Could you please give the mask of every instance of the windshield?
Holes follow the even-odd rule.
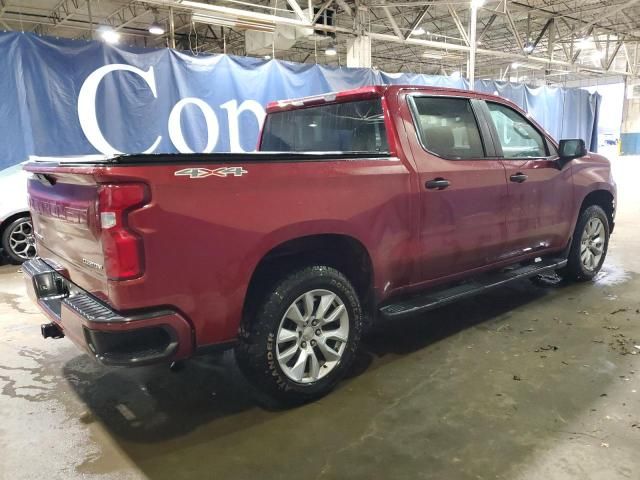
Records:
[[[381,103],[381,99],[374,99],[317,106],[272,113],[267,116],[260,151],[291,152],[345,152],[388,153],[387,137]]]

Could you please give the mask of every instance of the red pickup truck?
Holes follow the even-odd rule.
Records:
[[[327,393],[349,369],[359,344],[365,318],[410,316],[509,282],[554,271],[567,280],[589,280],[601,269],[614,223],[616,190],[607,158],[586,151],[583,140],[556,141],[515,105],[498,97],[460,90],[407,86],[378,86],[269,104],[257,153],[126,155],[106,160],[72,163],[40,162],[28,164],[30,204],[40,258],[29,261],[23,267],[30,293],[52,321],[42,326],[43,337],[68,337],[102,363],[128,366],[180,360],[202,352],[233,347],[242,370],[257,386],[282,401],[305,401]]]

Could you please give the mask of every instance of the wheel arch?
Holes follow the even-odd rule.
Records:
[[[246,293],[243,308],[243,318],[248,319],[252,311],[252,306],[256,306],[269,284],[287,272],[299,268],[315,264],[320,264],[333,267],[342,272],[352,283],[363,303],[363,307],[369,303],[372,298],[374,279],[372,259],[367,249],[363,243],[351,235],[334,233],[318,233],[289,239],[278,244],[264,254],[253,270]]]
[[[9,224],[15,220],[19,218],[26,217],[30,216],[30,210],[24,210],[15,212],[4,218],[0,224],[0,237],[4,232],[4,231]]]
[[[610,232],[613,231],[615,212],[615,197],[609,190],[603,189],[597,189],[590,192],[583,198],[578,215],[579,216],[587,207],[594,205],[600,206],[606,213],[609,224]]]

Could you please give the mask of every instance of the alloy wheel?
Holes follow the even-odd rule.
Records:
[[[276,344],[277,361],[284,374],[293,381],[300,383],[310,383],[315,382],[326,376],[338,366],[345,350],[349,336],[349,315],[344,303],[336,293],[322,289],[309,291],[299,296],[287,309],[281,320],[278,330]]]
[[[32,222],[30,220],[26,220],[15,225],[9,233],[9,246],[14,254],[18,257],[24,260],[30,259],[36,256],[35,238],[33,232]]]
[[[602,222],[598,217],[593,217],[588,220],[583,231],[581,239],[581,245],[580,256],[583,267],[591,271],[595,270],[599,264],[604,252],[605,240],[605,230]]]

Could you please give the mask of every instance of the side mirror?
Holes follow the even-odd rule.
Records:
[[[580,139],[566,139],[560,141],[559,146],[559,155],[562,160],[566,162],[576,158],[584,156],[588,154],[585,144],[584,140]]]
[[[584,140],[580,139],[566,139],[564,140],[560,140],[559,145],[559,157],[557,161],[558,167],[561,169],[572,160],[587,155],[588,152],[586,148]]]

